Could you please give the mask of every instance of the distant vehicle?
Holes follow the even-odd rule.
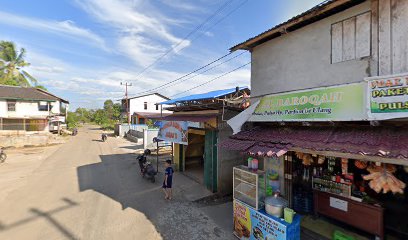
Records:
[[[157,173],[153,166],[150,162],[147,161],[147,155],[151,155],[151,151],[149,149],[145,149],[143,154],[138,156],[137,158],[139,165],[142,177],[146,177],[146,178],[151,180],[152,183],[156,182],[155,181],[155,176]]]
[[[78,133],[78,129],[77,128],[73,128],[72,131],[72,136],[76,136]]]
[[[0,163],[4,163],[7,158],[7,154],[5,153],[3,148],[0,148]]]
[[[104,142],[107,140],[107,134],[106,133],[102,133],[101,138],[103,143]]]
[[[67,125],[66,123],[62,121],[58,121],[52,120],[51,122],[50,120],[49,127],[49,131],[55,133],[59,132],[58,131],[58,130],[67,129]]]

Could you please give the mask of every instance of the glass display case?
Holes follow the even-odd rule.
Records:
[[[238,200],[248,205],[256,210],[260,210],[260,209],[264,208],[265,190],[265,172],[260,170],[255,171],[245,166],[237,166],[239,167],[234,167],[233,172],[233,197]]]
[[[341,196],[349,198],[351,197],[351,183],[338,183],[333,181],[320,178],[313,177],[313,181],[312,183],[313,189],[338,195]]]

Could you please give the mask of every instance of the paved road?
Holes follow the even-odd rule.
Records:
[[[0,199],[0,239],[115,239],[232,239],[230,231],[221,228],[209,217],[205,214],[206,210],[199,208],[182,197],[182,190],[176,190],[176,196],[173,202],[164,201],[161,189],[161,179],[154,184],[142,179],[138,174],[138,167],[133,153],[135,146],[127,143],[121,139],[109,138],[107,143],[99,142],[100,130],[96,128],[88,127],[80,130],[79,136],[74,137],[43,161],[26,178],[25,184],[20,184],[3,199]],[[224,218],[230,219],[231,215]]]

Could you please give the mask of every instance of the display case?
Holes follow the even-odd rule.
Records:
[[[237,166],[239,167],[234,167],[233,172],[233,198],[245,203],[256,210],[260,210],[260,209],[264,208],[265,190],[265,172],[260,170],[255,170],[257,171],[252,170],[245,166]]]
[[[332,181],[320,178],[313,177],[313,184],[312,182],[313,189],[318,190],[324,192],[330,193],[341,196],[349,198],[351,197],[351,183],[339,183]]]

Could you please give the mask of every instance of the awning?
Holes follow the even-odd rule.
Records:
[[[163,113],[147,112],[134,112],[134,114],[140,116],[144,118],[151,119],[160,119],[167,116],[173,114],[171,113]]]
[[[355,127],[336,127],[329,126],[325,127],[256,127],[250,130],[244,131],[230,137],[230,139],[219,144],[221,147],[232,150],[239,150],[244,152],[257,153],[261,155],[267,155],[281,151],[297,149],[307,149],[315,151],[325,151],[364,155],[367,156],[378,156],[388,158],[408,159],[408,134],[406,134],[408,128],[363,126]]]
[[[213,114],[215,115],[170,115],[163,118],[160,120],[171,121],[180,121],[199,122],[205,122],[217,117],[217,114]]]

